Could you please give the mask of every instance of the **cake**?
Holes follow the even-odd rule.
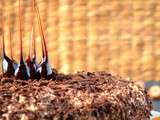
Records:
[[[136,85],[132,81],[128,81],[118,76],[115,76],[106,72],[79,72],[75,74],[61,74],[51,67],[49,63],[48,52],[45,38],[38,8],[34,0],[33,1],[34,10],[36,13],[38,20],[38,25],[41,38],[42,50],[42,58],[41,63],[37,62],[35,44],[35,39],[33,36],[34,26],[32,29],[31,39],[30,43],[32,43],[29,48],[30,48],[27,60],[24,60],[23,53],[22,24],[21,15],[21,5],[19,0],[19,18],[20,40],[20,58],[18,63],[13,58],[11,53],[11,58],[7,57],[5,50],[4,29],[4,25],[3,14],[2,17],[2,74],[0,77],[0,120],[149,120],[150,114],[152,107],[151,102],[148,95],[146,91]],[[33,52],[31,48],[34,48]]]
[[[115,76],[105,72],[79,72],[75,74],[70,74],[66,75],[57,73],[56,78],[48,80],[43,79],[37,80],[17,80],[13,77],[8,78],[4,77],[1,77],[0,82],[0,119],[5,120],[149,120],[151,108],[152,108],[151,102],[147,93],[147,92],[140,87],[134,84],[134,82],[126,80],[118,76]]]

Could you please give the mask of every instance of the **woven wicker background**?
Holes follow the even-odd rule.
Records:
[[[81,70],[95,71],[100,70],[104,70],[116,73],[126,77],[130,77],[135,80],[160,80],[160,0],[37,0],[37,4],[39,8],[47,40],[47,44],[49,52],[50,61],[53,67],[57,68],[57,69],[66,73]],[[12,24],[11,28],[12,32],[14,55],[15,59],[18,60],[19,52],[19,39],[18,16],[18,0],[0,0],[0,12],[5,15],[5,41],[8,55],[10,55],[8,39],[8,21],[10,20]],[[41,55],[41,51],[40,36],[37,25],[37,20],[33,18],[32,5],[32,0],[22,0],[23,8],[23,45],[26,57],[29,46],[29,42],[33,20],[36,27],[36,37],[38,58],[40,61]]]

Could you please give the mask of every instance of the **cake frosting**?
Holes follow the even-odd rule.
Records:
[[[66,75],[64,74],[57,74],[56,78],[49,80],[42,79],[38,80],[26,80],[28,81],[20,80],[15,80],[14,77],[7,78],[1,77],[0,82],[0,119],[16,120],[80,120],[78,119],[87,120],[149,120],[150,112],[152,108],[152,104],[146,91],[140,87],[134,84],[134,82],[126,80],[118,76],[115,76],[105,72],[77,72],[79,73]]]

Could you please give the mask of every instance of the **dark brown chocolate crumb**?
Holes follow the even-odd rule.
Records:
[[[112,76],[111,74],[104,72],[97,72],[93,73],[89,72],[78,72],[77,74],[67,75],[61,74],[57,74],[54,80],[30,80],[26,81],[20,80],[16,80],[13,78],[6,78],[0,77],[0,119],[5,120],[5,119],[12,120],[51,120],[55,119],[60,120],[76,120],[80,119],[87,120],[149,120],[150,112],[152,108],[151,102],[148,95],[146,91],[136,85],[131,81],[127,81],[117,76]]]

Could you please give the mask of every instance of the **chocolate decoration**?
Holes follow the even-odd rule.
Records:
[[[9,42],[10,40],[9,44],[10,42],[10,47],[11,59],[13,63],[14,71],[17,69],[18,65],[16,61],[14,60],[13,55],[12,42],[11,28],[11,24],[9,19]]]
[[[35,0],[34,1],[34,9],[36,13],[38,20],[38,24],[41,38],[42,50],[42,54],[43,56],[41,61],[39,65],[38,72],[40,73],[40,77],[42,78],[49,79],[53,78],[54,74],[48,60],[48,53],[46,43],[45,39],[46,41],[44,34],[41,20],[39,11],[37,6],[36,5]]]
[[[4,19],[2,14],[2,70],[3,76],[8,77],[14,76],[15,68],[14,69],[14,64],[13,60],[9,58],[6,54],[5,49],[4,34]]]
[[[55,119],[62,120],[98,120],[150,120],[150,112],[152,108],[151,101],[145,90],[135,85],[132,81],[128,81],[118,76],[114,76],[105,72],[97,72],[93,73],[85,72],[78,72],[80,73],[66,75],[62,74],[58,74],[55,80],[46,80],[42,79],[33,81],[29,80],[28,81],[16,80],[12,78],[0,78],[0,101],[1,105],[0,114],[0,120],[3,116],[4,119],[15,120],[25,118],[29,120],[51,120]]]
[[[24,60],[23,59],[23,52],[22,45],[23,47],[22,40],[22,36],[21,21],[21,9],[20,0],[19,1],[19,21],[20,35],[20,65],[19,63],[17,70],[16,68],[15,75],[16,79],[27,80],[29,79],[30,75],[29,67],[28,66]]]
[[[38,65],[36,61],[36,57],[35,44],[35,38],[33,37],[34,35],[34,28],[32,28],[30,44],[28,57],[26,61],[26,62],[30,70],[30,79],[40,79],[40,75],[38,71],[37,72]],[[34,49],[33,58],[32,57],[32,47]]]

